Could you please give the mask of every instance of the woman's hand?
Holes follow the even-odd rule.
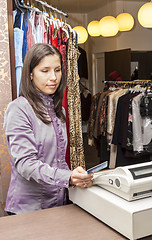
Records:
[[[91,173],[88,174],[83,168],[79,166],[80,167],[78,167],[72,171],[70,179],[70,184],[81,188],[89,187],[93,184],[92,183],[93,174]]]

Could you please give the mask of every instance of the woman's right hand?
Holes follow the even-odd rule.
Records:
[[[83,188],[92,186],[92,182],[93,174],[91,173],[87,173],[87,171],[86,171],[81,167],[80,166],[78,167],[72,171],[70,179],[70,184],[78,187]]]

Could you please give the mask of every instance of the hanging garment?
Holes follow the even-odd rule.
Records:
[[[152,94],[150,91],[148,94],[147,90],[146,88],[146,90],[140,101],[140,114],[142,118],[145,117],[150,116],[148,117],[152,117]]]
[[[116,90],[112,93],[109,95],[108,101],[108,105],[107,120],[107,133],[112,135],[113,133],[115,118],[116,110],[117,106],[117,102],[120,96],[124,95],[128,90],[126,89],[118,89]]]
[[[98,104],[100,97],[101,93],[102,95],[103,90],[100,91],[100,92],[94,95],[93,96],[91,105],[90,110],[89,122],[87,134],[89,139],[89,142],[88,142],[90,146],[92,146],[94,142],[94,129],[96,117],[96,115]]]
[[[21,13],[17,8],[17,11],[14,16],[16,18],[13,20],[14,24],[13,27],[16,28],[21,28]]]
[[[77,64],[78,58],[80,54],[78,50],[76,36],[74,36],[73,32],[70,32],[70,36],[68,40],[67,64],[67,91],[68,103],[69,121],[70,143],[70,152],[71,170],[72,170],[78,166],[82,166],[85,170],[84,148],[83,147],[82,127],[81,110],[80,90],[79,87],[79,83],[78,66]],[[65,24],[63,27],[68,31],[68,26]]]
[[[28,50],[27,36],[27,32],[28,22],[30,12],[27,10],[25,14],[24,12],[23,28],[24,34],[23,41],[22,56],[22,60],[24,63],[25,56]]]
[[[88,79],[88,67],[87,58],[86,51],[79,46],[78,45],[78,49],[80,53],[80,56],[78,60],[78,73],[80,78],[83,78]]]
[[[36,29],[35,27],[36,35],[36,42],[39,43],[43,43],[44,41],[44,31],[43,24],[44,24],[43,20],[42,15],[36,15]]]
[[[97,132],[98,136],[102,135],[105,136],[107,132],[107,116],[108,102],[109,96],[111,93],[112,92],[108,92],[104,97],[102,101],[102,104],[99,115],[98,122]]]
[[[81,107],[82,121],[88,121],[89,119],[90,112],[91,102],[92,97],[91,93],[85,91],[80,94],[81,100]]]
[[[17,9],[16,8],[13,12],[13,26],[15,22],[15,18],[17,13]]]
[[[62,59],[64,67],[65,74],[65,78],[67,76],[66,69],[67,71],[66,67],[67,63],[67,58],[68,44],[68,39],[65,33],[65,32],[62,31],[62,28],[60,28],[61,30],[61,45],[59,46],[61,54],[62,54]]]
[[[36,12],[32,11],[30,13],[28,24],[27,36],[28,42],[28,48],[29,50],[31,46],[37,43],[36,36],[35,21],[35,13]]]
[[[51,26],[50,24],[51,30],[51,39],[50,37],[51,41],[51,44],[57,48],[58,49],[59,48],[58,41],[57,32],[57,28],[52,24]]]
[[[126,94],[121,98],[124,105],[123,106],[123,111],[121,111],[121,115],[118,116],[120,117],[119,119],[117,115],[117,117],[115,120],[115,126],[113,134],[113,140],[112,142],[116,144],[111,144],[110,153],[110,159],[109,168],[114,168],[116,163],[117,150],[117,146],[120,142],[123,149],[126,149],[127,141],[127,134],[128,126],[127,128],[128,123],[129,105],[129,101],[132,95],[131,94],[131,93]],[[119,107],[121,106],[118,106],[118,110],[119,112]],[[119,129],[117,128],[119,127]],[[120,121],[122,122],[119,122]],[[117,130],[118,129],[118,132]]]
[[[21,16],[21,29],[19,28],[14,28],[14,41],[15,55],[15,59],[16,75],[16,79],[17,93],[17,97],[19,97],[20,88],[20,84],[22,71],[23,64],[22,57],[22,53],[23,41],[24,31],[22,30],[23,18],[23,13]]]
[[[143,97],[141,93],[140,95],[139,95],[133,99],[132,104],[133,122],[133,147],[134,151],[138,154],[144,152],[148,152],[152,153],[152,148],[151,144],[152,136],[152,117],[148,116],[142,117],[140,113],[140,105],[142,97]]]
[[[105,91],[101,92],[98,103],[97,108],[95,119],[94,130],[94,134],[93,134],[95,138],[97,138],[101,136],[101,133],[99,136],[97,131],[98,127],[98,122],[99,124],[98,120],[100,117],[99,113],[100,115],[100,110],[102,106],[103,100],[106,95],[112,91],[109,90],[107,91]]]
[[[44,20],[43,22],[43,33],[44,37],[43,35],[44,41],[44,43],[48,43],[48,38],[47,33],[48,35],[47,29],[47,27]]]
[[[44,31],[44,43],[49,43],[49,29],[50,23],[47,17],[47,13],[43,12],[43,15],[44,21],[43,21],[44,23],[43,27]]]

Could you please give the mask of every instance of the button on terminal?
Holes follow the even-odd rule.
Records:
[[[113,185],[111,184],[113,184],[113,180],[111,179],[109,179],[109,184]]]

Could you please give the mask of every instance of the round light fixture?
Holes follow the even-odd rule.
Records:
[[[152,1],[147,3],[143,5],[142,5],[138,12],[138,20],[141,25],[146,28],[152,28]]]
[[[82,44],[87,41],[88,37],[88,35],[87,31],[84,27],[80,26],[77,26],[73,28],[74,30],[78,32],[79,36],[78,37],[78,44]]]
[[[93,21],[92,21],[88,24],[87,28],[89,35],[94,37],[99,36],[100,36],[99,25],[99,21],[95,20]]]
[[[119,14],[116,18],[116,19],[118,22],[119,27],[119,31],[128,31],[132,29],[134,25],[134,19],[131,14],[127,13],[123,13]]]
[[[106,16],[102,18],[99,22],[99,26],[100,34],[104,37],[109,37],[114,36],[118,33],[119,27],[118,23],[115,17],[111,16]]]

